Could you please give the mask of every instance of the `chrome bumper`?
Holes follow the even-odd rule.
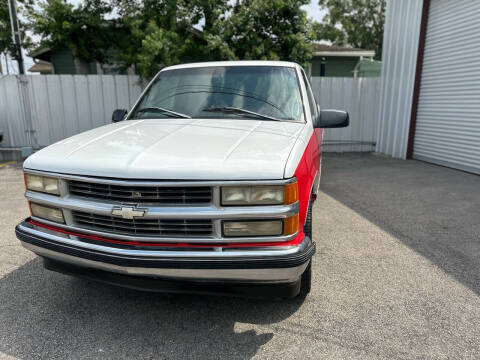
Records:
[[[250,248],[223,248],[215,247],[203,249],[177,249],[141,250],[112,247],[94,244],[84,241],[78,237],[36,227],[28,222],[23,222],[16,227],[16,233],[24,247],[43,257],[85,268],[95,269],[120,274],[160,278],[174,280],[256,283],[291,283],[297,281],[307,266],[315,251],[315,244],[307,237],[297,246]]]

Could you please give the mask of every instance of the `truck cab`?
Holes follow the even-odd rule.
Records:
[[[286,297],[309,294],[311,283],[311,260],[316,248],[312,236],[312,205],[317,193],[321,174],[321,145],[324,128],[349,126],[348,114],[342,111],[319,109],[304,70],[296,63],[265,61],[239,61],[185,64],[165,68],[156,75],[130,110],[115,110],[110,124],[68,138],[36,152],[24,162],[26,193],[31,215],[16,227],[16,233],[23,246],[42,257],[47,269],[137,289],[177,292],[198,292]]]

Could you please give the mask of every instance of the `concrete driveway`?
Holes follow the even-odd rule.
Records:
[[[14,234],[14,225],[28,214],[23,195],[23,181],[20,169],[11,165],[0,168],[0,346],[0,359],[69,358],[264,359],[479,359],[480,352],[480,177],[420,162],[394,160],[375,155],[327,155],[324,160],[322,191],[314,208],[314,235],[319,249],[314,259],[314,282],[312,292],[305,301],[274,302],[203,296],[171,295],[143,293],[79,280],[44,270],[40,260],[19,246]]]

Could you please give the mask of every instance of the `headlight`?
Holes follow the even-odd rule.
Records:
[[[44,219],[49,220],[54,222],[63,223],[65,222],[64,219],[62,210],[55,208],[44,206],[34,203],[30,203],[31,214],[34,216]]]
[[[299,217],[298,214],[285,219],[263,220],[230,221],[223,221],[223,233],[225,237],[239,237],[272,236],[290,235],[294,234],[298,231],[299,221]]]
[[[272,221],[225,221],[223,224],[224,235],[227,237],[235,237],[258,236],[278,236],[283,234],[283,220],[274,220]]]
[[[239,186],[223,187],[221,197],[222,201],[222,205],[228,206],[257,205],[275,205],[290,204],[296,202],[298,198],[297,182],[284,185]]]
[[[29,174],[25,174],[25,184],[27,189],[29,190],[58,195],[60,196],[58,179],[56,178]]]

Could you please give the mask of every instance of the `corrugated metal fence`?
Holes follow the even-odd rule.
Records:
[[[112,75],[79,75],[15,76],[0,76],[0,130],[4,132],[4,140],[0,147],[14,147],[31,146],[37,149],[75,134],[109,123],[111,118],[112,111],[117,108],[130,108],[139,96],[145,85],[138,76]],[[326,130],[324,138],[324,151],[373,151],[375,147],[377,128],[377,105],[381,80],[377,78],[313,78],[312,87],[322,108],[344,109],[350,112],[351,124],[350,128]]]
[[[378,119],[378,99],[380,95],[380,78],[330,78],[314,77],[311,82],[317,100],[322,109],[335,109],[348,111],[350,115],[350,126],[346,128],[332,129],[326,129],[324,134],[323,145],[323,150],[329,152],[357,152],[374,151],[376,142]]]
[[[43,147],[75,134],[109,123],[114,109],[119,108],[130,108],[139,96],[144,86],[138,76],[112,75],[81,75],[15,76],[0,77],[0,128],[4,133],[4,140],[1,147],[12,147],[31,146],[35,148]]]

